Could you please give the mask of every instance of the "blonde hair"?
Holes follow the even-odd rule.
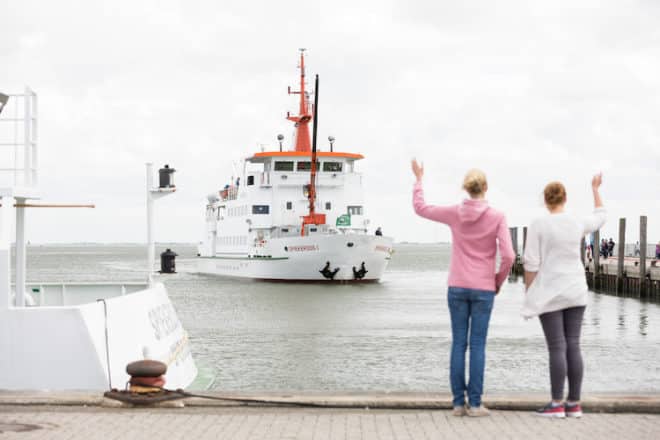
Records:
[[[486,176],[484,172],[478,169],[470,169],[466,174],[463,183],[463,189],[468,192],[470,196],[474,197],[482,195],[487,189],[487,181]]]
[[[561,182],[555,181],[547,184],[544,190],[544,199],[547,206],[551,208],[564,204],[566,201],[566,191],[564,186]]]

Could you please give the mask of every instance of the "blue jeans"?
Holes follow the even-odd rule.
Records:
[[[467,391],[470,406],[477,407],[481,405],[481,396],[483,392],[483,383],[485,363],[485,349],[489,322],[496,292],[456,287],[448,287],[448,303],[451,317],[452,335],[452,344],[450,362],[450,379],[454,406],[463,406],[465,402],[465,392]],[[468,344],[468,331],[469,333],[470,363],[469,382],[466,387],[465,372],[465,355]]]

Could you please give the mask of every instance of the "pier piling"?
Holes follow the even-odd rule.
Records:
[[[646,291],[647,283],[646,255],[647,251],[647,216],[640,216],[639,248],[640,253],[639,258],[639,289],[638,294],[640,298],[645,297],[647,293]]]
[[[618,239],[617,266],[616,289],[617,293],[623,293],[624,273],[625,245],[625,240],[626,218],[619,218],[619,235]]]
[[[600,287],[599,283],[600,267],[600,231],[598,230],[594,232],[593,252],[592,253],[593,262],[592,285],[592,289],[596,290]]]
[[[511,237],[513,249],[516,256],[519,254],[518,247],[518,228],[516,227],[511,227],[510,230]]]

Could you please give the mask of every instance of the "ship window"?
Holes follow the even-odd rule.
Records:
[[[286,208],[287,210],[291,210],[292,208],[292,203],[291,201],[287,201],[286,204]]]
[[[343,163],[341,162],[323,162],[323,171],[326,172],[341,172]]]
[[[297,163],[297,171],[311,171],[311,161],[300,161],[298,162]],[[318,170],[320,169],[320,165],[318,161],[317,162],[316,169]]]
[[[311,232],[317,232],[318,229],[313,227],[312,227],[308,230]]]
[[[252,214],[269,214],[269,205],[252,205]]]
[[[249,186],[254,185],[254,175],[251,175],[247,176],[247,185]]]
[[[293,171],[294,169],[294,162],[292,161],[275,161],[274,171]]]
[[[348,208],[347,210],[349,215],[362,215],[363,213],[363,207],[358,205],[353,205],[355,206],[348,206]]]
[[[327,210],[331,210],[331,202],[326,202],[325,205],[325,209]]]

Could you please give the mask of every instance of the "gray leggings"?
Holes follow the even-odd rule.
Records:
[[[580,306],[547,313],[539,315],[545,336],[549,353],[550,374],[552,395],[552,400],[562,400],[564,396],[564,384],[567,376],[569,387],[568,401],[579,401],[583,374],[583,363],[580,348],[580,335],[585,306]]]

